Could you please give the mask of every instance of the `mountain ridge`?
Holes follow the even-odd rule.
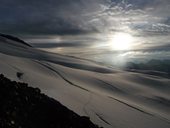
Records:
[[[22,40],[17,37],[11,35],[5,34],[0,33],[0,36],[8,39],[14,41],[21,43],[27,46],[32,47],[32,46],[27,43],[26,42]]]

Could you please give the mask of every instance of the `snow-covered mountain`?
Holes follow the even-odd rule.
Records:
[[[0,35],[0,73],[13,80],[22,81],[39,88],[49,96],[54,98],[75,112],[81,115],[89,116],[92,122],[106,128],[170,128],[170,79],[159,76],[150,75],[114,69],[92,62],[78,58],[61,55],[43,51],[34,48],[15,38]]]

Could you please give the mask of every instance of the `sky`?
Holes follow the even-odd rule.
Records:
[[[143,56],[152,58],[156,57],[161,59],[162,57],[166,59],[170,57],[170,0],[35,0],[1,0],[0,9],[0,32],[8,34],[16,35],[23,38],[29,42],[42,44],[41,46],[50,48],[56,45],[61,47],[52,51],[60,52],[67,51],[72,52],[76,50],[75,54],[84,51],[82,56],[90,53],[93,55],[99,54],[103,54],[106,52],[110,54],[115,54],[116,50],[112,48],[111,44],[115,35],[121,35],[118,33],[127,33],[120,36],[124,37],[130,35],[130,38],[133,38],[133,49],[124,49],[127,51],[120,55],[125,56],[132,56],[131,58],[142,58]],[[138,55],[137,57],[133,57],[136,55]]]

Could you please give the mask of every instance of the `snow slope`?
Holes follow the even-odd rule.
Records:
[[[0,36],[0,73],[2,73],[9,78],[18,81],[22,81],[40,88],[43,92],[59,101],[70,109],[79,114],[89,116],[92,121],[97,124],[106,128],[170,128],[170,79],[157,76],[119,70],[110,68],[96,63],[81,59],[47,52],[39,50],[17,41]],[[17,72],[24,73],[20,78],[16,76]]]

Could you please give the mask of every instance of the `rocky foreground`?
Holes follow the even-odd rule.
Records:
[[[53,99],[48,97],[40,92],[41,91],[37,88],[28,87],[28,85],[24,83],[21,83],[9,80],[2,75],[0,75],[0,128],[98,128],[98,126],[94,125],[89,119],[88,117],[82,117],[76,114],[65,107],[58,102]]]

